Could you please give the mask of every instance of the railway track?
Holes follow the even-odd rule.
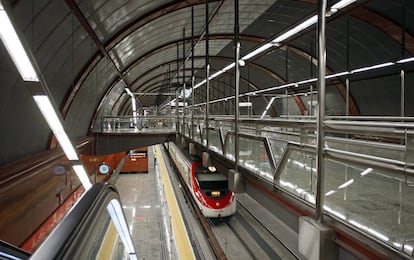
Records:
[[[211,222],[212,229],[219,241],[228,259],[301,259],[292,251],[263,223],[247,208],[240,202],[238,200],[236,214],[228,221],[219,223]]]
[[[192,217],[196,219],[203,233],[203,238],[198,237],[194,234],[190,234],[193,243],[198,244],[197,240],[204,239],[208,241],[208,249],[194,245],[194,250],[210,250],[213,255],[218,259],[301,259],[295,253],[287,248],[280,239],[255,216],[254,212],[252,212],[239,201],[237,203],[237,212],[233,217],[226,221],[217,221],[205,218],[202,214],[196,203],[193,199],[190,192],[180,174],[173,174],[175,179],[181,184],[180,189],[184,197],[185,202],[180,203],[182,208],[188,205],[191,209]],[[208,254],[205,252],[197,252],[196,254],[201,259],[205,259],[203,256]]]

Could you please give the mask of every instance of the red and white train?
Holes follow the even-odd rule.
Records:
[[[228,189],[228,178],[221,173],[217,172],[214,167],[204,168],[199,158],[192,158],[188,155],[182,152],[178,146],[171,142],[170,142],[168,147],[170,156],[174,162],[179,172],[190,190],[192,195],[203,215],[209,218],[225,218],[230,217],[235,214],[236,206],[235,194]]]

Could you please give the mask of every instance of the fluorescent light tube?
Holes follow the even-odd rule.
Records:
[[[33,97],[41,112],[43,116],[47,122],[53,133],[56,137],[60,145],[66,156],[70,160],[79,160],[77,153],[64,130],[60,120],[53,107],[49,99],[46,95],[35,95]]]
[[[221,71],[225,72],[233,68],[234,66],[235,68],[235,63],[234,62],[230,64],[222,69]]]
[[[306,29],[316,23],[318,18],[317,15],[314,15],[295,27],[279,36],[273,40],[272,39],[272,43],[277,44],[279,44],[284,41],[296,34]]]
[[[330,74],[332,75],[328,75],[324,78],[328,79],[336,77],[345,76],[343,75],[347,75],[350,73],[348,72],[338,72],[340,73]]]
[[[130,95],[132,98],[134,96],[130,89],[129,88],[125,88],[126,91],[128,95]]]
[[[4,44],[16,67],[24,81],[33,81],[38,82],[39,80],[36,73],[34,68],[19,38],[4,8],[0,2],[0,37]]]
[[[206,83],[206,82],[205,78],[204,80],[195,85],[194,88],[195,89],[201,86]]]
[[[414,61],[414,57],[409,57],[411,58],[408,58],[397,61],[397,63],[404,63],[413,62]]]
[[[273,47],[273,44],[269,43],[267,43],[262,46],[249,53],[241,58],[241,60],[247,60],[253,57],[258,55],[272,47]]]
[[[239,107],[251,107],[252,106],[252,102],[239,102]]]
[[[275,99],[275,97],[272,97],[272,98],[266,107],[266,110],[268,110],[271,106]]]
[[[263,119],[267,113],[267,112],[270,108],[272,104],[275,99],[275,97],[272,97],[272,98],[268,104],[267,105],[260,118],[261,119]]]
[[[317,80],[317,78],[313,78],[309,79],[301,81],[294,83],[297,85],[308,84],[306,83],[316,82]]]
[[[392,62],[386,62],[388,63],[384,63],[371,66],[361,68],[357,69],[351,71],[351,73],[356,73],[366,71],[377,69],[390,66],[396,64]]]
[[[210,80],[215,78],[222,74],[223,72],[224,71],[220,70],[210,76],[209,80],[210,78]]]
[[[333,9],[335,10],[339,10],[348,6],[353,3],[357,1],[358,0],[343,0],[341,1],[340,1],[332,6],[331,7],[330,9],[333,10]]]
[[[81,182],[84,187],[86,191],[90,189],[92,186],[92,185],[90,181],[87,173],[83,165],[74,165],[72,166],[77,176]]]

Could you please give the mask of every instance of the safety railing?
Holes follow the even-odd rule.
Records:
[[[171,117],[151,116],[140,117],[126,116],[116,116],[118,117],[111,116],[107,116],[102,118],[101,122],[101,129],[94,129],[95,132],[151,132],[176,131],[176,119]]]
[[[325,177],[324,184],[324,213],[389,247],[395,250],[412,257],[414,245],[414,235],[410,226],[414,219],[414,129],[414,118],[340,117],[328,117],[324,124],[326,134],[324,152]],[[316,122],[314,117],[287,117],[275,119],[241,118],[239,124],[239,166],[279,189],[284,191],[311,206],[315,206],[317,173],[316,166]],[[234,161],[235,157],[234,145],[236,138],[234,134],[233,118],[226,116],[209,118],[209,128],[205,127],[203,118],[196,118],[195,125],[191,126],[191,120],[187,119],[188,129],[197,128],[193,140],[207,146],[207,128],[209,149]],[[186,133],[186,137],[191,137],[191,133]]]
[[[107,259],[111,257],[114,259],[138,259],[126,221],[116,188],[112,185],[108,184],[98,183],[88,190],[74,206],[71,210],[34,253],[29,259]]]

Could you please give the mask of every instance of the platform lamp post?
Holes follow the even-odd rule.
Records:
[[[316,218],[319,223],[323,223],[324,186],[325,176],[325,164],[324,160],[325,136],[324,122],[325,120],[325,108],[326,98],[325,94],[326,82],[325,78],[326,72],[326,43],[325,34],[327,0],[320,0],[318,3],[318,50],[318,83],[319,87],[318,92],[318,106],[319,104],[317,120],[317,143],[316,164],[317,174],[316,197],[315,208],[316,206]]]

